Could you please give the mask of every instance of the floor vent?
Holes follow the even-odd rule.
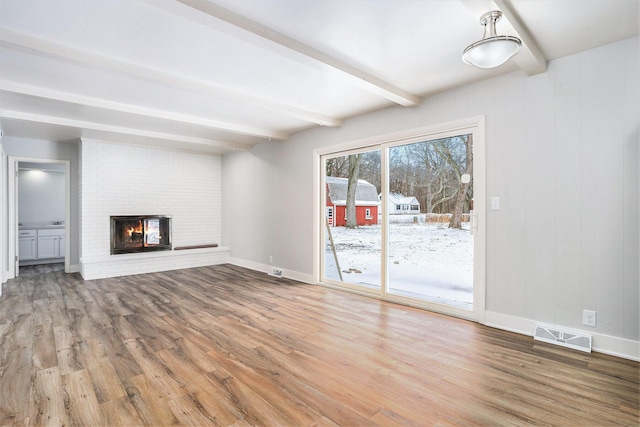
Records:
[[[559,328],[555,326],[539,324],[535,326],[534,339],[562,346],[590,353],[592,345],[592,339],[591,335],[585,334],[579,331],[576,331]]]
[[[268,274],[275,277],[282,277],[283,275],[283,270],[279,268],[273,267],[272,266],[269,270]]]

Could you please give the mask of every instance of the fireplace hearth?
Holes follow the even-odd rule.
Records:
[[[111,255],[154,251],[171,250],[171,216],[149,215],[143,216],[111,216]]]

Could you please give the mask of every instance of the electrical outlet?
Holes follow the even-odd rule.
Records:
[[[583,310],[583,325],[592,327],[596,327],[596,311],[588,310]]]

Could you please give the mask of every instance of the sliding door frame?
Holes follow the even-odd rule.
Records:
[[[484,323],[485,319],[486,290],[486,196],[485,157],[485,116],[478,116],[465,119],[392,133],[320,148],[314,150],[313,175],[314,214],[313,253],[314,258],[313,273],[315,282],[321,285],[366,295],[388,301],[441,313]],[[389,215],[387,207],[389,186],[388,179],[389,174],[388,155],[389,148],[402,145],[458,135],[473,134],[474,178],[474,211],[471,219],[474,232],[473,305],[473,310],[466,310],[461,308],[419,300],[389,293],[387,278],[388,223]],[[361,287],[323,279],[325,222],[324,215],[325,196],[324,161],[325,156],[337,156],[377,149],[381,149],[382,210],[381,289],[368,290]]]

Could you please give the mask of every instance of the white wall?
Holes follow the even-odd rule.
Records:
[[[68,243],[70,246],[70,263],[72,271],[77,271],[79,261],[80,247],[79,206],[79,148],[78,141],[60,142],[32,139],[11,137],[5,136],[4,141],[6,156],[41,159],[56,160],[68,160],[70,164],[70,238]],[[5,240],[7,235],[3,234],[2,239]],[[5,197],[2,202],[7,202]]]
[[[110,255],[110,215],[172,215],[172,241],[173,247],[221,243],[221,156],[195,154],[158,150],[151,148],[113,144],[99,141],[83,139],[81,146],[81,220],[82,236],[81,273],[85,279],[91,279],[216,264],[225,261],[229,251],[225,248],[159,252],[136,254]]]
[[[46,166],[42,166],[45,170],[19,170],[18,175],[18,189],[19,193],[18,202],[18,221],[23,224],[36,223],[49,223],[55,221],[64,221],[66,216],[65,213],[65,175],[64,171],[51,171],[46,169]]]
[[[296,135],[286,142],[261,143],[251,151],[223,155],[223,243],[231,247],[233,260],[245,265],[264,265],[272,254],[275,264],[296,275],[309,277],[313,274],[312,211],[313,149],[383,134],[481,115],[486,115],[487,197],[501,196],[502,210],[487,212],[487,264],[486,293],[487,323],[531,335],[533,322],[542,322],[594,332],[594,349],[638,359],[640,334],[638,261],[639,211],[638,180],[640,109],[640,45],[638,37],[550,62],[546,74],[529,77],[519,71],[428,97],[416,108],[395,107],[347,120],[341,128],[316,128]],[[597,310],[598,328],[582,327],[582,309]]]

